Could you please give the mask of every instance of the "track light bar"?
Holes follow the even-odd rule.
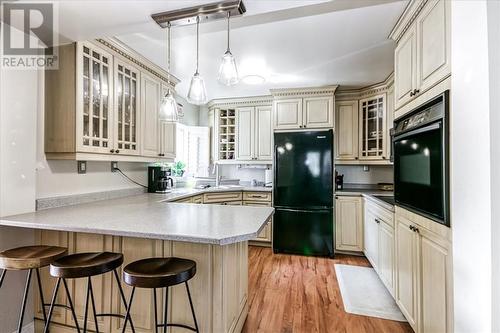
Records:
[[[246,9],[242,0],[227,0],[193,7],[180,9],[166,12],[158,13],[151,15],[154,21],[163,28],[167,27],[168,22],[170,22],[172,26],[178,26],[196,24],[196,18],[199,17],[200,23],[228,18],[227,17],[229,11],[231,17],[239,16],[245,13]]]

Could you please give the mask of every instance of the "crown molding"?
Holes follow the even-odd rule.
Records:
[[[269,95],[265,95],[263,96],[258,96],[235,98],[230,98],[214,99],[209,101],[207,105],[209,109],[220,108],[228,108],[232,107],[233,108],[237,107],[250,106],[248,107],[255,106],[268,106],[272,105],[273,100],[273,96]]]
[[[429,0],[411,0],[398,20],[396,24],[391,31],[388,37],[398,42],[404,34],[409,28],[413,23],[418,15],[419,15],[423,8]]]
[[[287,97],[305,97],[314,96],[331,95],[335,94],[336,88],[337,90],[338,85],[328,85],[330,86],[319,87],[297,88],[272,89],[270,91],[274,98]]]
[[[96,39],[96,42],[106,47],[114,52],[118,54],[122,57],[157,77],[174,88],[180,81],[178,78],[171,74],[170,74],[161,67],[155,64],[151,61],[114,37],[110,38],[104,38]]]
[[[335,95],[336,100],[340,101],[345,100],[361,99],[367,97],[383,93],[390,91],[393,87],[394,81],[394,73],[391,73],[384,81],[369,86],[358,88],[351,88],[343,89],[340,86]]]

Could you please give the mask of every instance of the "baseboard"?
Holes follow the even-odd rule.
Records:
[[[24,326],[23,327],[21,333],[34,333],[35,326],[34,325],[34,321],[32,321],[32,322]],[[16,330],[11,333],[17,333],[17,330]]]

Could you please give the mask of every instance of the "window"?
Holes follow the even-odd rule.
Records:
[[[208,177],[210,148],[209,145],[209,127],[193,126],[188,126],[180,124],[177,124],[176,143],[177,143],[176,152],[176,162],[180,161],[186,164],[184,176],[191,177]]]

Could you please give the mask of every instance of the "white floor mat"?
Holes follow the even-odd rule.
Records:
[[[373,268],[349,265],[335,264],[335,269],[344,305],[345,311],[350,313],[380,318],[406,322],[406,320],[391,295],[382,282]]]

